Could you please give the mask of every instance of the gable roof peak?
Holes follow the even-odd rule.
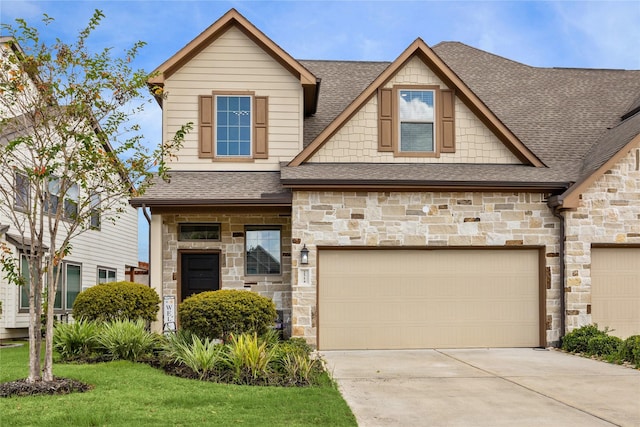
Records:
[[[287,166],[298,166],[306,162],[353,116],[377,93],[378,89],[382,87],[399,72],[412,57],[418,56],[438,77],[448,87],[456,90],[456,96],[495,134],[512,153],[525,164],[537,167],[545,167],[544,163],[527,147],[516,136],[485,104],[470,88],[419,36],[346,108],[309,144],[290,162]]]
[[[149,80],[149,84],[157,84],[162,85],[167,78],[178,70],[187,62],[232,27],[238,28],[248,37],[275,59],[300,80],[303,85],[316,86],[317,80],[315,76],[255,26],[234,8],[232,8],[171,57],[154,70],[155,76]]]

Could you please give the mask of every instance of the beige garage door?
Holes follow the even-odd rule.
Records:
[[[347,250],[324,249],[319,252],[318,309],[318,336],[320,349],[398,349],[421,348],[507,347],[540,346],[539,269],[537,250]]]
[[[640,248],[592,248],[592,286],[591,305],[592,321],[598,324],[600,328],[608,327],[613,330],[610,334],[625,338],[631,335],[640,334]]]

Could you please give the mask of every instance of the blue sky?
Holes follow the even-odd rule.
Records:
[[[445,1],[190,1],[86,1],[43,1],[3,0],[0,4],[0,22],[9,24],[19,17],[40,28],[45,39],[71,40],[86,23],[96,8],[101,10],[107,15],[93,37],[96,48],[112,47],[116,50],[124,50],[140,39],[148,43],[136,62],[138,67],[151,71],[190,41],[231,8],[235,8],[296,59],[393,60],[412,42],[420,36],[429,46],[444,41],[458,41],[528,65],[544,67],[613,68],[640,69],[640,1]],[[137,119],[150,145],[160,140],[161,111],[156,104],[149,104],[145,112]],[[140,259],[147,260],[146,227],[142,219],[140,234]],[[41,21],[43,12],[55,18],[55,22],[45,28]]]

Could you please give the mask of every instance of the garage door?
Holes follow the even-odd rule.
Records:
[[[534,250],[349,250],[323,249],[319,251],[318,302],[318,339],[320,349],[391,349],[489,347],[534,347],[540,345],[540,308],[539,251]]]
[[[591,307],[592,321],[598,324],[601,329],[607,326],[613,330],[610,334],[625,338],[631,335],[640,334],[640,248],[592,248],[592,284]]]

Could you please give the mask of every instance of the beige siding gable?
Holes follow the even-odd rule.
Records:
[[[374,96],[317,151],[309,161],[318,163],[327,162],[413,163],[472,163],[517,164],[521,163],[507,148],[471,111],[466,105],[456,98],[455,103],[455,153],[440,153],[440,157],[394,157],[394,152],[379,152],[378,147],[378,98]],[[395,85],[435,85],[444,90],[448,87],[418,57],[414,57],[383,86],[390,89]]]
[[[277,170],[280,162],[292,159],[302,148],[303,92],[300,81],[264,50],[237,28],[232,27],[195,56],[166,80],[164,89],[168,96],[163,105],[163,134],[165,139],[174,134],[178,127],[188,121],[198,124],[198,95],[210,95],[215,91],[250,91],[257,97],[268,97],[268,132],[269,150],[265,159],[254,159],[242,162],[227,162],[198,157],[198,130],[194,129],[186,138],[183,149],[178,153],[178,159],[169,166],[176,170]]]

